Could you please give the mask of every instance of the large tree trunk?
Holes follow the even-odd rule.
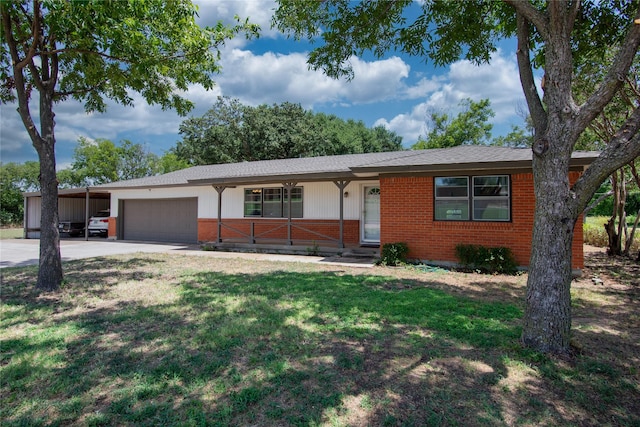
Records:
[[[534,172],[536,201],[529,275],[526,296],[522,340],[524,345],[545,353],[566,354],[569,350],[571,323],[571,307],[570,286],[572,278],[571,259],[574,226],[579,214],[571,211],[569,202],[572,197],[568,174],[568,166],[569,158],[551,145],[549,151],[540,156],[534,155]]]
[[[58,222],[58,186],[56,170],[53,102],[50,93],[43,91],[40,95],[40,114],[42,138],[37,139],[33,144],[39,154],[40,168],[40,179],[42,203],[41,208],[39,273],[36,288],[45,291],[53,291],[58,289],[62,282],[63,278],[60,249]]]

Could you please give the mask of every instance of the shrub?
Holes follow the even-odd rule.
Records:
[[[599,223],[584,222],[583,227],[583,239],[584,243],[590,245],[598,247],[608,247],[608,237],[603,225]]]
[[[407,243],[401,242],[395,243],[388,243],[383,245],[382,247],[380,264],[385,265],[395,266],[406,263],[407,257],[406,259],[409,249]]]
[[[492,273],[511,274],[515,274],[517,270],[517,264],[511,250],[506,247],[502,247],[488,248],[480,245],[464,244],[458,244],[455,249],[457,257],[462,265],[466,268]]]

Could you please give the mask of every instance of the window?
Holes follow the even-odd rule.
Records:
[[[482,221],[510,221],[510,191],[509,178],[506,174],[497,176],[447,177],[436,177],[434,182],[435,190],[435,220]]]
[[[281,187],[274,188],[257,188],[245,189],[244,194],[244,217],[251,217],[282,218],[287,218],[289,205],[288,200],[288,195],[286,189]],[[303,196],[302,187],[294,187],[291,191],[291,216],[294,218],[302,218],[303,211],[302,206]]]
[[[509,181],[508,176],[477,176],[473,178],[473,219],[479,221],[506,221],[510,220],[510,212]]]
[[[468,177],[442,177],[435,179],[435,193],[436,197],[435,204],[435,219],[440,220],[469,220],[469,181]]]

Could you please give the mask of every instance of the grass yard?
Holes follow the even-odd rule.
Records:
[[[23,234],[24,232],[23,228],[11,227],[0,227],[0,240],[5,239],[18,239],[23,238]]]
[[[549,358],[522,349],[518,342],[526,276],[492,276],[401,268],[356,269],[315,264],[263,262],[160,254],[144,254],[67,262],[64,288],[55,295],[37,295],[32,291],[36,276],[35,267],[3,269],[0,320],[0,418],[3,426],[49,425],[320,426],[531,425],[640,426],[640,290],[638,265],[633,263],[611,270],[600,252],[587,255],[590,268],[573,286],[575,357],[567,360]]]

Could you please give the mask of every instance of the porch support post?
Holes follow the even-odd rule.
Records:
[[[90,191],[89,187],[86,187],[85,202],[85,214],[84,221],[85,225],[84,229],[85,237],[85,241],[88,241],[89,233],[88,235],[89,215],[90,195]]]
[[[28,239],[28,217],[29,219],[28,210],[28,199],[30,199],[26,196],[23,196],[23,207],[24,205],[23,212],[23,237],[24,239]]]
[[[346,180],[341,181],[334,181],[334,184],[340,189],[339,196],[339,248],[345,248],[344,241],[344,190],[351,181]]]
[[[217,215],[217,243],[221,243],[222,241],[221,231],[222,227],[222,209],[221,205],[222,203],[222,194],[227,187],[225,186],[213,186],[215,190],[216,190],[218,194]]]
[[[287,195],[288,218],[287,225],[287,239],[288,245],[293,245],[292,238],[292,222],[291,197],[292,189],[296,186],[297,182],[287,182],[282,183]]]

